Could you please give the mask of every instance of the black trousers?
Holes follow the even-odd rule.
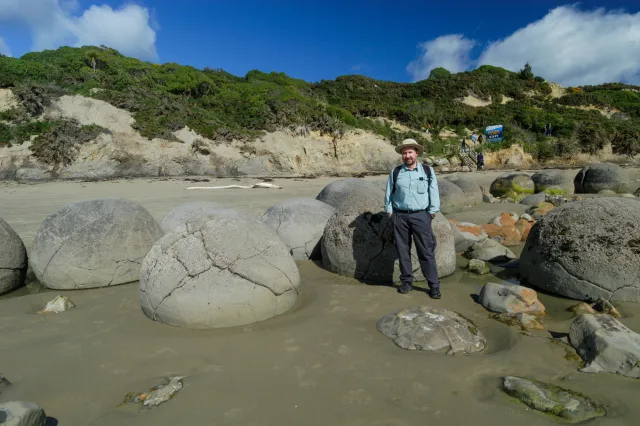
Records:
[[[415,240],[416,249],[421,269],[428,283],[430,288],[438,288],[440,284],[438,278],[437,268],[435,258],[436,239],[432,231],[432,220],[429,214],[425,211],[413,213],[393,212],[394,235],[395,245],[398,253],[400,270],[401,274],[400,279],[402,283],[413,284],[413,270],[411,256],[411,252],[412,240]]]

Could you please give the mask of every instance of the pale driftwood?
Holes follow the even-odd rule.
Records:
[[[187,190],[202,189],[242,189],[263,188],[267,188],[282,189],[282,187],[274,184],[262,182],[252,185],[243,186],[241,185],[229,185],[225,186],[205,187],[190,187],[186,188]]]

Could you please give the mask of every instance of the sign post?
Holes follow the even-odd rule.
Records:
[[[487,142],[501,142],[503,139],[503,125],[493,125],[491,126],[487,126],[485,132],[486,130],[486,136]]]

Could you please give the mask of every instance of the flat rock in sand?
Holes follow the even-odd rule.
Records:
[[[585,367],[579,370],[588,373],[609,372],[640,379],[640,335],[631,330],[611,315],[605,314],[581,314],[571,324],[569,336],[570,342],[585,363]]]
[[[425,306],[419,306],[399,311],[385,316],[377,321],[377,329],[383,334],[393,340],[396,345],[404,349],[438,352],[445,352],[450,355],[460,352],[469,354],[479,352],[485,349],[487,345],[486,339],[474,324],[453,311]]]
[[[482,289],[479,296],[479,302],[487,309],[494,312],[515,313],[528,313],[541,314],[545,312],[545,306],[537,299],[537,294],[534,290],[521,286],[508,284],[510,285],[494,283],[487,283]]]
[[[605,415],[605,411],[588,398],[584,396],[559,387],[540,382],[512,376],[503,377],[503,391],[509,395],[516,398],[533,409],[547,413],[560,418],[565,421],[571,423],[577,423]]]
[[[464,256],[469,259],[477,259],[485,261],[495,262],[508,261],[516,258],[515,254],[510,249],[489,238],[482,241],[474,243],[470,248],[465,251]]]

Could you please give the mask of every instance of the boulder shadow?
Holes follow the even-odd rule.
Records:
[[[393,238],[393,223],[385,211],[376,213],[368,212],[359,214],[348,226],[353,229],[351,246],[355,267],[354,278],[360,282],[369,285],[377,286],[398,287],[394,282],[395,264],[398,258]]]
[[[44,426],[58,426],[59,424],[58,420],[52,417],[47,417],[45,422]]]

